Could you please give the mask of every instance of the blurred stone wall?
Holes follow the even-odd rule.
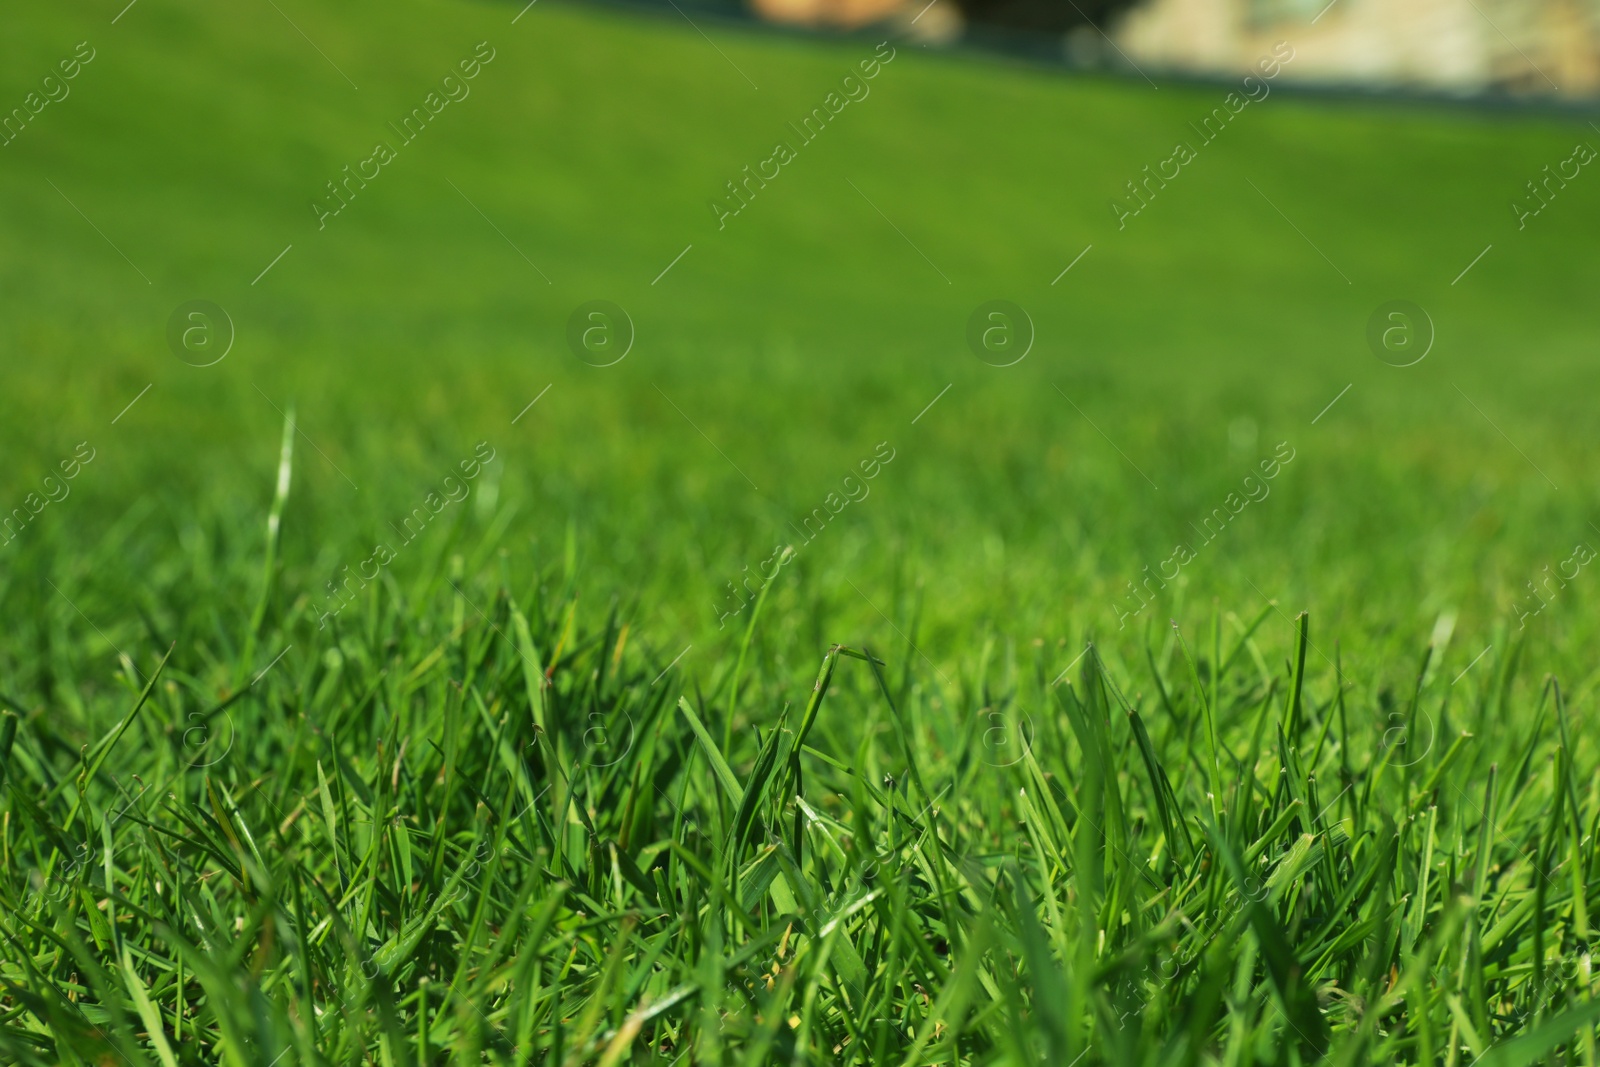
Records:
[[[1473,93],[1491,90],[1584,96],[1600,93],[1600,0],[1332,0],[1170,0],[1143,0],[1112,26],[1110,36],[1131,61],[1140,65],[1218,74],[1244,73],[1277,41],[1289,41],[1296,57],[1283,71],[1285,79],[1378,87],[1415,88]]]

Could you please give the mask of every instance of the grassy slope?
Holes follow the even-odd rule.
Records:
[[[699,991],[652,1024],[655,1044],[718,1039],[697,1013],[757,980],[724,981],[707,949],[746,937],[709,898],[734,808],[665,693],[688,691],[744,779],[785,700],[797,716],[815,661],[833,640],[866,641],[887,658],[930,791],[945,791],[946,868],[912,867],[925,797],[908,785],[903,819],[885,819],[882,774],[906,778],[907,762],[863,664],[850,662],[811,742],[867,772],[863,781],[808,761],[812,805],[851,827],[830,854],[818,828],[796,841],[776,783],[768,783],[761,839],[786,841],[837,911],[862,898],[861,868],[847,841],[872,841],[887,893],[848,929],[872,967],[865,1007],[819,961],[820,940],[792,973],[794,1009],[823,1053],[875,1018],[900,1019],[873,1039],[899,1046],[938,995],[949,961],[918,946],[959,940],[985,912],[1003,953],[973,972],[980,1004],[1012,982],[1017,954],[1028,997],[1048,995],[1049,967],[1007,891],[973,888],[961,906],[945,885],[1017,851],[1074,997],[1062,1034],[994,1008],[973,1024],[969,1053],[1126,1041],[1135,1004],[1151,1033],[1213,1042],[1277,1041],[1294,991],[1237,953],[1235,889],[1203,855],[1158,842],[1157,806],[1122,715],[1109,738],[1130,819],[1097,854],[1082,750],[1046,688],[1089,633],[1102,636],[1199,838],[1208,815],[1204,716],[1164,619],[1202,633],[1199,672],[1239,758],[1290,682],[1288,617],[1270,613],[1219,683],[1210,598],[1247,625],[1266,594],[1316,612],[1307,737],[1299,757],[1276,756],[1270,727],[1261,783],[1300,762],[1265,801],[1224,764],[1226,825],[1276,864],[1296,830],[1318,831],[1331,859],[1272,899],[1343,1040],[1374,1040],[1373,969],[1393,961],[1427,1003],[1383,1054],[1419,1057],[1457,1025],[1444,996],[1461,991],[1479,1042],[1557,1010],[1576,984],[1547,983],[1534,946],[1564,967],[1583,921],[1562,894],[1517,911],[1536,884],[1518,852],[1568,849],[1586,871],[1593,802],[1580,741],[1571,822],[1542,823],[1551,719],[1533,746],[1539,670],[1577,682],[1589,706],[1585,573],[1520,636],[1508,607],[1521,584],[1588,536],[1587,173],[1520,234],[1505,203],[1543,165],[1564,158],[1585,126],[1423,109],[1378,109],[1275,97],[1248,112],[1123,233],[1104,203],[1222,95],[1218,90],[1061,78],[909,50],[725,232],[704,201],[822,97],[873,42],[829,44],[714,34],[755,90],[687,26],[541,4],[513,27],[499,6],[372,5],[340,13],[284,9],[362,88],[354,91],[269,4],[220,13],[141,1],[112,28],[113,11],[8,11],[4,92],[17,99],[87,36],[100,55],[13,146],[0,173],[8,507],[81,439],[99,450],[73,494],[5,548],[4,692],[27,716],[10,778],[50,814],[27,822],[12,801],[8,902],[17,937],[26,921],[103,934],[71,911],[84,898],[26,892],[28,870],[56,869],[41,826],[98,849],[98,821],[129,773],[168,783],[188,825],[142,799],[144,817],[182,835],[188,872],[152,889],[164,841],[117,822],[120,890],[139,909],[182,886],[257,930],[260,887],[348,888],[342,922],[260,950],[263,988],[277,990],[250,1040],[334,1050],[373,1046],[388,1016],[354,1011],[331,1030],[303,1026],[306,1000],[399,998],[406,1035],[421,1015],[417,979],[468,975],[436,1041],[525,1024],[547,1045],[556,1017],[594,1038],[648,992]],[[481,884],[495,926],[569,882],[580,906],[695,915],[639,927],[666,940],[658,969],[604,986],[604,1020],[583,1015],[621,926],[559,917],[564,982],[503,974],[466,932],[471,911],[436,913],[416,960],[358,980],[364,953],[430,913],[452,871],[487,839],[510,851],[516,874]],[[557,767],[607,764],[591,750],[640,732],[658,739],[580,792],[592,820],[566,834],[488,814],[520,810],[519,784],[564,780],[539,760],[511,762],[534,740],[505,591],[530,615],[532,645],[558,664]],[[499,450],[497,500],[481,484],[452,534],[433,529],[392,570],[396,582],[349,614],[336,651],[315,625],[322,586],[486,438]],[[711,604],[885,438],[899,453],[774,588],[736,702],[735,631],[718,631]],[[1282,439],[1298,448],[1278,482],[1132,631],[1118,632],[1108,601]],[[487,38],[499,50],[456,103],[343,214],[318,234],[305,200]],[[1428,777],[1464,725],[1477,735],[1448,773],[1480,798],[1489,763],[1532,783],[1493,836],[1497,897],[1474,912],[1478,814]],[[73,753],[120,719],[138,678],[118,681],[114,645],[147,677],[165,644],[179,641],[161,690],[72,817]],[[1020,707],[1062,813],[1018,837],[1008,737],[978,709]],[[1003,371],[979,364],[961,331],[971,308],[1004,295],[1029,307],[1040,342],[1025,363]],[[601,371],[564,349],[566,314],[582,299],[616,299],[632,312],[640,340],[626,362]],[[1424,302],[1440,325],[1429,360],[1400,372],[1364,349],[1366,315],[1393,297]],[[301,439],[278,570],[251,637],[282,407],[291,398],[314,449]],[[181,300],[224,304],[240,328],[230,357],[196,371],[170,358],[161,336]],[[1430,673],[1416,737],[1443,738],[1411,769],[1405,715],[1417,651],[1442,612],[1459,611],[1458,640]],[[679,839],[711,867],[661,860],[667,887],[640,888],[613,872],[606,843]],[[1101,946],[1082,913],[1081,872],[1110,864],[1090,899],[1149,902]],[[413,760],[391,802],[426,862],[405,870],[399,833],[373,835],[396,744]],[[1325,802],[1350,780],[1338,827],[1285,823],[1262,838],[1313,776]],[[279,674],[213,722],[185,729],[292,643]],[[1342,906],[1334,891],[1380,861],[1395,826],[1405,863]],[[179,985],[160,959],[139,958],[176,1028]],[[213,1001],[185,989],[185,1033],[220,1025]],[[1335,717],[1331,636],[1341,637],[1348,717]],[[1391,939],[1335,945],[1337,931],[1400,923]],[[50,179],[138,264],[149,285],[54,191]],[[554,283],[548,284],[452,188],[464,190]],[[845,181],[855,182],[949,278],[949,285]],[[1249,186],[1248,177],[1344,271],[1350,285]],[[256,888],[197,872],[257,862]],[[225,825],[231,795],[266,859]],[[172,936],[130,917],[131,944],[165,944]],[[647,777],[685,804],[692,831],[642,783]],[[761,490],[750,486],[662,396],[678,404]],[[331,775],[332,826],[322,822],[316,763]],[[1238,1005],[1236,1032],[1216,1021],[1225,986]],[[1109,701],[1092,675],[1068,701]],[[579,713],[608,716],[612,734],[589,734]],[[1048,283],[1089,242],[1095,249],[1057,286]],[[509,420],[548,383],[552,391],[515,428]],[[1308,424],[1346,382],[1355,386],[1316,427]],[[153,389],[114,428],[109,420],[149,382]],[[295,248],[258,285],[249,284],[285,244]],[[690,241],[695,248],[655,287],[655,275]],[[1495,249],[1458,285],[1449,284],[1480,249]],[[948,383],[952,390],[914,428],[909,422]]]

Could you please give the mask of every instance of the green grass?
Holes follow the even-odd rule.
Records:
[[[1120,232],[1106,203],[1221,99],[1225,88],[1078,77],[898,46],[893,63],[720,232],[708,204],[879,43],[762,35],[575,6],[444,3],[205,7],[141,2],[8,12],[0,103],[12,107],[85,38],[96,57],[0,155],[1,510],[29,520],[0,546],[0,1062],[25,1064],[666,1063],[1595,1063],[1588,887],[1598,879],[1593,574],[1594,527],[1592,310],[1600,187],[1587,168],[1521,231],[1508,203],[1596,131],[1571,119],[1273,95],[1247,112]],[[487,39],[493,62],[322,231],[307,203]],[[1039,337],[1022,363],[994,369],[965,348],[968,314],[994,297],[1026,307]],[[1364,344],[1369,313],[1398,297],[1427,307],[1439,339],[1416,367],[1386,366]],[[567,316],[593,298],[626,307],[638,336],[626,360],[596,369],[566,349]],[[167,351],[168,316],[192,298],[225,306],[238,331],[226,360],[196,369]],[[1269,491],[1204,546],[1193,528],[1287,449]],[[795,526],[876,457],[870,489],[809,540]],[[1176,580],[1126,599],[1182,542],[1199,546]],[[764,568],[778,577],[722,625],[729,587]],[[398,529],[434,492],[438,515],[413,539]]]

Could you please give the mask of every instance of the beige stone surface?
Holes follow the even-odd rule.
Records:
[[[1275,0],[1146,0],[1124,16],[1111,32],[1118,45],[1135,63],[1218,74],[1244,73],[1278,41],[1289,41],[1296,57],[1284,70],[1285,79],[1468,92],[1496,89],[1588,96],[1600,91],[1600,0],[1335,0],[1330,4]]]

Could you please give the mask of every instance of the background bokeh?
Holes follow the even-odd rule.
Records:
[[[883,38],[787,39],[716,27],[714,42],[682,17],[549,3],[518,13],[490,4],[371,5],[351,12],[204,9],[143,1],[110,26],[100,10],[12,12],[7,99],[86,39],[97,56],[6,150],[3,205],[5,501],[16,506],[80,440],[97,449],[96,461],[5,550],[5,599],[18,626],[82,622],[43,580],[90,597],[81,608],[111,640],[142,625],[113,604],[160,583],[247,584],[257,565],[222,542],[260,536],[285,408],[294,403],[300,428],[282,561],[312,619],[339,567],[357,560],[481,439],[498,452],[498,495],[395,565],[402,575],[470,546],[504,513],[496,545],[517,572],[556,564],[570,532],[592,598],[628,597],[664,652],[730,640],[715,605],[883,440],[897,458],[797,559],[775,598],[767,655],[865,634],[949,660],[978,633],[1074,645],[1087,633],[1134,646],[1112,603],[1283,440],[1298,457],[1138,624],[1221,607],[1249,617],[1269,598],[1314,612],[1319,632],[1367,638],[1373,667],[1456,612],[1466,657],[1515,621],[1526,584],[1596,533],[1591,522],[1595,183],[1587,168],[1521,230],[1509,203],[1597,131],[1559,114],[1272,95],[1249,106],[1209,145],[1191,131],[1231,87],[1053,73],[896,43],[895,59],[722,230],[708,203],[826,97]],[[482,40],[496,58],[321,231],[309,202],[424,98]],[[167,350],[168,315],[195,297],[224,306],[238,335],[226,360],[197,370]],[[638,339],[621,364],[596,369],[567,350],[567,316],[589,298],[625,307]],[[967,349],[967,316],[991,297],[1025,307],[1038,339],[1020,364],[996,369]],[[1365,343],[1368,315],[1392,298],[1423,305],[1438,335],[1422,363],[1396,369]],[[1584,573],[1533,625],[1552,666],[1588,630]],[[1199,156],[1120,229],[1109,203],[1184,139]]]

